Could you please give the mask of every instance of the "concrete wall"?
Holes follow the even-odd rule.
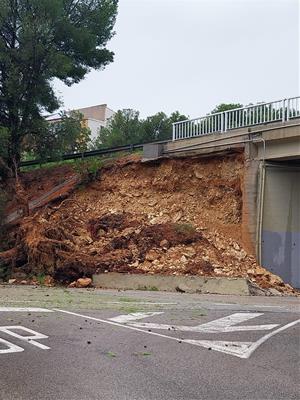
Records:
[[[264,266],[294,286],[300,288],[300,165],[298,166],[286,163],[278,163],[271,165],[266,164],[263,204],[262,227],[261,261]]]
[[[276,159],[298,158],[300,155],[300,132],[299,119],[283,123],[279,122],[268,124],[236,129],[222,133],[218,133],[180,140],[168,142],[165,146],[165,154],[171,156],[188,156],[196,154],[207,154],[225,150],[234,149],[238,147],[245,148],[248,157],[252,159]],[[254,141],[251,143],[248,141]],[[241,142],[239,145],[237,142]]]
[[[105,121],[106,117],[106,111],[107,105],[105,104],[101,104],[103,105],[99,105],[88,107],[82,108],[75,111],[77,111],[83,114],[86,119],[91,119]]]
[[[257,145],[257,159],[276,160],[280,160],[296,159],[300,158],[300,131],[299,136],[283,138],[279,139],[272,140],[268,139],[265,140],[265,147],[262,142]]]
[[[98,135],[102,126],[103,128],[105,125],[106,124],[102,121],[91,119],[87,119],[86,121],[86,125],[91,131],[91,138],[92,140],[96,138]]]

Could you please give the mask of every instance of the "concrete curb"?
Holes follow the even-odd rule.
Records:
[[[251,295],[248,284],[248,280],[243,278],[208,277],[194,276],[168,276],[158,275],[136,274],[131,274],[115,273],[103,273],[93,275],[93,283],[95,287],[102,288],[129,290],[140,290],[180,292],[210,294],[235,295]]]

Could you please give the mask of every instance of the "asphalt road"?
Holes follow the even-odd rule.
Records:
[[[287,400],[300,398],[299,376],[300,368],[300,311],[298,299],[279,297],[248,297],[176,294],[153,292],[126,292],[91,290],[73,290],[2,286],[0,290],[0,399],[7,400],[83,400],[102,399],[131,400],[228,399]]]

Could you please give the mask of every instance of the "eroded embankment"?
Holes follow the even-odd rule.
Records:
[[[22,221],[18,229],[13,233],[15,244],[14,266],[13,271],[20,270],[32,275],[43,274],[51,275],[58,281],[69,282],[81,276],[89,276],[95,272],[113,271],[139,273],[188,274],[212,276],[225,276],[248,277],[263,288],[274,287],[281,291],[292,292],[291,288],[287,286],[277,277],[257,265],[255,258],[244,250],[241,234],[243,160],[243,155],[238,154],[229,156],[205,159],[195,158],[166,160],[153,164],[142,164],[137,157],[132,157],[104,166],[97,181],[78,190],[60,204],[55,204]]]

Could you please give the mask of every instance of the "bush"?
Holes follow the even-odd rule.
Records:
[[[90,160],[83,159],[79,161],[77,161],[74,167],[74,170],[80,175],[82,183],[86,183],[91,182],[96,180],[99,174],[101,169],[103,166],[103,160],[95,158],[88,159]]]

